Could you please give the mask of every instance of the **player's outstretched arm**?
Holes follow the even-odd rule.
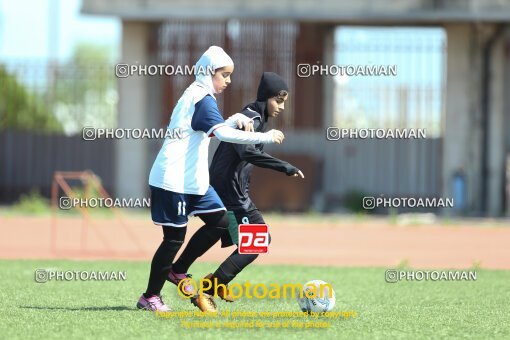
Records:
[[[273,170],[285,173],[289,176],[299,177],[304,178],[303,172],[291,164],[287,162],[272,156],[262,151],[258,150],[255,146],[251,145],[237,145],[237,144],[233,146],[235,150],[238,154],[241,159],[252,164],[256,166]]]
[[[221,141],[225,142],[241,144],[257,144],[261,143],[265,144],[274,143],[280,144],[283,142],[284,136],[282,132],[278,130],[271,130],[267,132],[263,133],[257,132],[250,132],[238,130],[232,128],[228,126],[221,126],[213,131],[214,135]]]

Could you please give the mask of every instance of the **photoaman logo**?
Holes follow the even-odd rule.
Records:
[[[194,296],[200,295],[205,292],[217,298],[219,289],[226,290],[233,299],[237,299],[243,296],[250,299],[254,298],[261,299],[269,298],[272,299],[287,298],[287,295],[295,299],[297,295],[301,298],[305,297],[310,299],[327,297],[331,298],[333,295],[333,288],[329,283],[325,283],[318,286],[314,284],[307,284],[303,285],[299,283],[283,283],[285,284],[272,283],[268,285],[263,283],[253,284],[247,280],[242,286],[240,283],[232,283],[228,286],[218,283],[217,278],[212,279],[200,279],[198,283],[192,278],[187,278],[180,281],[178,285],[178,293],[184,298],[190,298]],[[193,287],[190,289],[185,289],[185,287]]]

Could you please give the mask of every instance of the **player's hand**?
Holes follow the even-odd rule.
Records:
[[[298,176],[304,179],[305,178],[304,175],[301,170],[297,170],[299,171],[295,174],[291,176],[295,177],[299,177]]]
[[[232,123],[231,127],[236,127],[245,131],[252,132],[254,131],[253,120],[241,113],[236,113],[228,118],[226,122],[230,125]]]
[[[270,134],[272,139],[273,144],[274,143],[281,144],[285,138],[283,133],[282,132],[278,130],[273,129],[265,133],[268,134]]]
[[[238,128],[241,129],[245,130],[243,131],[254,132],[254,129],[253,120],[252,120],[245,122],[238,120],[236,123]]]

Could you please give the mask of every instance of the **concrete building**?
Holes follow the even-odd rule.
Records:
[[[326,199],[344,194],[353,188],[347,183],[336,185],[335,178],[342,177],[346,162],[337,161],[353,148],[363,148],[362,144],[326,144],[325,129],[333,124],[333,87],[331,78],[300,78],[295,75],[296,65],[303,63],[334,63],[334,29],[342,25],[399,27],[410,26],[442,27],[446,33],[445,92],[443,96],[442,137],[416,146],[416,150],[435,150],[417,154],[421,161],[404,158],[394,162],[392,169],[404,167],[422,169],[421,176],[410,177],[409,185],[396,191],[395,185],[369,184],[385,180],[367,180],[367,164],[373,164],[384,173],[386,159],[368,159],[352,171],[359,180],[362,191],[373,194],[453,197],[453,177],[460,171],[464,174],[467,202],[463,214],[499,216],[510,211],[509,193],[504,191],[509,181],[506,174],[510,148],[510,0],[415,0],[403,1],[363,0],[354,2],[329,0],[261,1],[252,2],[219,0],[212,2],[200,0],[192,2],[156,0],[141,1],[133,0],[115,1],[83,0],[82,14],[112,16],[122,19],[122,50],[120,63],[134,64],[175,63],[193,64],[197,57],[211,44],[221,44],[240,64],[241,80],[254,79],[240,85],[221,100],[225,114],[233,113],[252,98],[261,71],[267,69],[276,70],[289,78],[294,94],[291,104],[292,112],[281,125],[288,133],[288,142],[275,151],[292,156],[313,156],[318,165],[314,170],[314,196]],[[169,80],[162,77],[133,76],[119,80],[119,128],[166,126],[172,106],[189,81]],[[124,140],[118,142],[116,152],[116,195],[123,197],[137,197],[146,194],[148,173],[158,147],[153,144]],[[259,43],[272,40],[264,47]]]

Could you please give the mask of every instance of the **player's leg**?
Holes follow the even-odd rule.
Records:
[[[191,265],[197,258],[201,256],[216,243],[218,242],[222,234],[227,231],[228,223],[228,219],[225,220],[226,216],[225,211],[221,211],[198,215],[206,223],[192,237],[178,260],[174,264],[168,275],[169,281],[177,284],[182,280],[192,276],[187,273]],[[211,295],[199,293],[191,297],[191,303],[198,307],[202,312],[217,312],[217,307]],[[194,287],[190,284],[183,283],[179,288],[185,292],[194,291]]]
[[[229,221],[226,215],[226,210],[217,194],[211,186],[205,195],[196,197],[190,199],[191,210],[190,215],[196,215],[200,217],[205,224],[193,235],[180,257],[173,265],[168,276],[168,280],[179,286],[179,282],[184,279],[191,276],[187,273],[192,263],[214,245],[228,229]],[[199,294],[191,297],[191,302],[202,311],[207,312],[216,312],[216,305],[212,297],[207,294]],[[186,290],[192,290],[195,288],[191,285],[182,284],[180,288]]]
[[[214,245],[228,229],[229,221],[227,216],[225,207],[212,187],[211,186],[205,195],[197,198],[193,205],[190,215],[196,215],[200,217],[205,224],[193,235],[183,252],[177,261],[173,264],[171,273],[178,274],[182,274],[187,273],[192,263]]]
[[[189,242],[179,258],[172,267],[172,272],[177,273],[186,273],[194,261],[200,257],[216,243],[220,240],[222,234],[226,232],[228,227],[228,219],[225,211],[220,211],[211,213],[198,215],[205,224],[198,230],[195,233],[191,238]]]
[[[218,284],[226,285],[230,282],[246,267],[257,259],[258,254],[240,254],[237,246],[234,251],[217,269],[214,273],[207,276],[213,283],[215,278]],[[238,224],[266,224],[259,210],[253,210],[249,212],[243,211],[234,211]],[[234,300],[228,295],[228,290],[218,289],[217,292],[220,297],[226,301],[231,302]],[[271,238],[269,234],[269,242],[271,242]]]
[[[169,310],[162,300],[160,294],[163,287],[171,265],[177,253],[184,241],[186,230],[187,216],[181,212],[183,206],[185,206],[185,196],[181,194],[175,193],[158,188],[151,187],[151,213],[153,222],[163,227],[163,240],[154,255],[152,260],[148,284],[146,292],[141,296],[137,304],[138,308],[156,311],[167,311]]]
[[[186,231],[186,227],[179,228],[163,226],[164,237],[162,242],[154,254],[151,264],[149,279],[146,291],[140,298],[137,307],[144,309],[166,311],[170,309],[163,303],[160,293],[163,287],[173,259],[183,243]]]

